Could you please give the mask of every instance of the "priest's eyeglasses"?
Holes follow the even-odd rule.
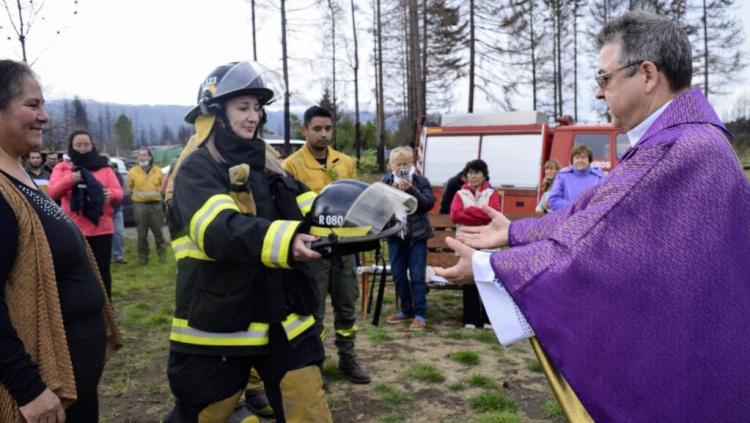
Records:
[[[604,89],[607,85],[609,81],[616,73],[636,65],[640,65],[644,61],[635,61],[637,62],[632,62],[625,65],[617,69],[604,73],[600,74],[595,77],[595,80],[599,88]]]

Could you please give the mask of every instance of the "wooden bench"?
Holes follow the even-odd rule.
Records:
[[[455,225],[452,223],[448,214],[430,214],[428,217],[433,230],[433,238],[429,239],[427,243],[428,254],[427,255],[427,266],[450,267],[456,264],[459,258],[451,248],[447,246],[445,239],[447,236],[455,237]],[[427,283],[430,288],[445,289],[461,289],[460,285],[437,283],[431,280],[428,274]]]

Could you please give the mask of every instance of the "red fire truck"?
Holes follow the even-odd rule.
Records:
[[[569,153],[575,145],[585,144],[592,150],[594,159],[591,165],[607,172],[611,170],[629,147],[628,139],[622,131],[607,124],[579,124],[550,126],[546,115],[536,112],[510,112],[495,114],[474,114],[444,115],[439,126],[426,125],[419,128],[415,148],[416,152],[417,170],[431,181],[438,205],[445,181],[460,171],[469,160],[482,159],[488,164],[491,185],[495,187],[503,200],[503,212],[511,218],[533,215],[540,196],[544,174],[543,165],[548,159],[557,159],[564,167],[569,165]],[[437,205],[432,211],[437,212]]]

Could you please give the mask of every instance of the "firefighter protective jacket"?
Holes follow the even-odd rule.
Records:
[[[161,188],[163,176],[161,170],[158,166],[152,165],[150,170],[147,174],[141,166],[135,166],[128,171],[128,188],[132,201],[138,203],[149,203],[161,201]]]
[[[228,164],[218,162],[204,145],[187,157],[175,179],[174,196],[169,207],[168,218],[173,240],[172,244],[177,262],[176,308],[170,336],[172,350],[188,353],[219,355],[253,355],[267,352],[269,324],[281,323],[292,345],[312,333],[313,313],[319,302],[317,285],[307,265],[292,262],[292,242],[302,223],[303,215],[310,209],[315,195],[289,176],[265,171],[265,144],[260,140],[253,140],[253,147],[258,151],[249,167],[249,176],[244,184],[231,183]],[[254,214],[240,212],[249,209],[236,201],[244,202],[249,199],[253,204]]]
[[[345,154],[337,151],[329,146],[326,159],[326,167],[317,162],[306,144],[283,161],[282,165],[286,171],[290,173],[294,178],[301,181],[310,189],[318,193],[327,185],[335,180],[342,179],[352,179],[356,178],[356,163],[352,158]]]

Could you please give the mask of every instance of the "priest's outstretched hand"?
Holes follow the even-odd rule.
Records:
[[[507,245],[508,241],[508,233],[511,221],[501,213],[484,204],[481,208],[493,219],[488,225],[480,226],[461,226],[457,234],[457,239],[467,245],[476,249],[492,249],[501,247]]]
[[[453,283],[458,284],[473,284],[474,280],[472,264],[472,257],[476,250],[451,237],[446,237],[445,241],[448,246],[455,251],[460,258],[457,264],[449,268],[434,267],[435,273]]]

